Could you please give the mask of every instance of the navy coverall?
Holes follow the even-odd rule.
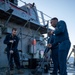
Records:
[[[14,67],[13,61],[13,57],[14,59],[14,61],[16,65],[17,69],[20,69],[20,66],[19,55],[17,47],[18,46],[19,38],[17,36],[13,36],[13,38],[11,34],[9,34],[5,37],[4,42],[4,44],[8,45],[7,46],[6,50],[7,52],[7,57],[9,62],[10,70],[13,70],[13,65]],[[15,52],[12,54],[10,54],[10,50],[13,50]],[[13,44],[8,41],[13,40],[14,41]]]
[[[56,28],[54,32],[55,36],[55,42],[51,45],[54,46],[57,44],[59,45],[58,52],[59,68],[60,68],[60,75],[67,75],[66,68],[67,68],[66,65],[66,61],[67,57],[71,44],[70,42],[68,33],[66,23],[65,22],[61,20],[61,21],[58,22],[56,26]]]
[[[53,61],[54,66],[52,74],[53,73],[55,75],[57,75],[58,67],[58,44],[54,45],[56,46],[52,46],[52,48],[48,48],[49,47],[46,48],[45,53],[46,53],[51,49],[51,57]],[[55,35],[51,35],[50,37],[49,35],[48,44],[50,44],[54,43],[55,39]]]

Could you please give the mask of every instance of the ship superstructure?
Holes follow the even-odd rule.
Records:
[[[28,65],[28,63],[30,67],[28,68],[32,68],[34,66],[35,69],[37,62],[36,64],[36,59],[38,59],[43,58],[43,54],[46,47],[46,41],[45,41],[46,39],[43,34],[47,34],[48,30],[50,30],[49,25],[49,20],[52,18],[50,17],[42,12],[42,11],[37,10],[35,3],[27,3],[21,0],[0,0],[0,68],[4,68],[9,66],[8,65],[7,56],[5,51],[6,45],[4,45],[3,41],[6,35],[10,33],[11,33],[13,27],[16,27],[18,31],[18,33],[17,34],[20,39],[18,47],[19,52],[20,56],[21,65]],[[70,72],[70,74],[69,75],[73,74],[75,69],[75,45],[73,50],[74,52],[74,64],[72,66],[74,67],[71,67],[71,64],[68,63],[68,72]],[[18,6],[18,1],[21,1],[23,4],[23,6]],[[26,74],[30,74],[28,73],[26,73],[26,71],[28,72],[26,68],[25,75]],[[69,56],[68,61],[70,57],[71,56]],[[31,59],[33,58],[33,60]],[[34,61],[34,62],[32,61],[35,60]],[[34,63],[30,63],[32,62]],[[49,75],[48,73],[47,75]],[[4,70],[3,71],[4,73]]]
[[[25,56],[27,58],[36,57],[34,58],[39,58],[40,56],[40,54],[39,53],[44,51],[45,47],[45,42],[43,34],[47,33],[47,31],[48,19],[49,21],[51,17],[50,17],[42,12],[42,11],[37,10],[36,5],[35,7],[35,3],[31,3],[33,4],[29,3],[28,4],[24,2],[23,1],[24,5],[20,7],[18,5],[18,0],[0,0],[0,66],[2,66],[2,67],[6,65],[7,61],[6,56],[6,54],[4,54],[4,50],[6,47],[7,46],[3,44],[3,41],[6,35],[6,34],[11,33],[12,28],[15,27],[18,29],[18,34],[17,34],[20,38],[20,40],[18,48],[20,50],[22,50],[22,52]],[[35,39],[37,43],[36,44],[33,49],[33,46],[32,41],[34,41],[34,39]],[[46,18],[46,19],[43,18],[47,17]]]

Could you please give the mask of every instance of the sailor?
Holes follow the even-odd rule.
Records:
[[[59,45],[58,48],[58,58],[60,71],[60,75],[67,75],[67,73],[66,69],[67,69],[66,65],[66,61],[67,57],[71,44],[71,42],[70,42],[68,33],[66,24],[63,20],[57,21],[59,20],[55,17],[51,19],[51,26],[55,27],[55,30],[50,32],[52,33],[50,34],[54,34],[55,36],[55,42],[53,44],[49,44],[50,47],[57,45]]]
[[[57,75],[58,69],[58,45],[54,46],[53,45],[50,49],[49,44],[50,44],[54,43],[55,39],[55,35],[51,34],[53,35],[51,35],[49,30],[48,34],[49,38],[48,39],[48,44],[46,50],[45,48],[45,53],[44,54],[47,54],[48,51],[51,50],[50,57],[51,55],[50,59],[51,57],[54,65],[53,70],[54,71],[50,74]],[[45,56],[46,56],[47,55],[45,55]]]
[[[19,57],[18,48],[17,50],[19,39],[16,35],[17,29],[15,28],[12,29],[12,34],[8,34],[5,38],[4,40],[4,44],[8,45],[7,46],[6,50],[7,52],[7,56],[9,64],[10,70],[10,75],[14,74],[13,73],[14,66],[13,61],[13,57],[14,59],[14,61],[18,70],[18,73],[24,73],[19,69],[21,69],[20,64]]]

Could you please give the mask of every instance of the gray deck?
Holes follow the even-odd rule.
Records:
[[[32,74],[31,73],[31,69],[23,69],[21,70],[25,73],[23,74],[17,74],[17,70],[15,68],[14,75],[34,75]],[[68,70],[67,68],[68,75],[75,75],[75,68],[68,67]],[[7,68],[1,68],[0,71],[0,75],[6,75],[6,72]],[[50,75],[50,71],[48,73],[44,73],[41,75]],[[58,73],[58,75],[59,75],[59,74]]]

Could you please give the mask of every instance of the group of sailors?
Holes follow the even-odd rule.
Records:
[[[51,54],[54,66],[53,71],[51,75],[57,75],[58,69],[60,71],[60,75],[67,75],[67,73],[66,69],[67,69],[66,65],[66,61],[67,57],[71,44],[69,38],[68,31],[67,30],[67,26],[65,22],[65,21],[60,20],[60,21],[57,20],[59,19],[55,17],[50,20],[51,26],[52,26],[56,29],[54,30],[52,30],[48,32],[49,37],[47,46],[45,50],[44,55],[46,56],[48,51],[51,50],[51,53],[53,54]],[[6,50],[7,52],[7,56],[9,63],[10,71],[10,75],[14,74],[13,73],[14,68],[13,59],[14,57],[14,61],[18,70],[19,75],[21,73],[23,73],[21,69],[20,61],[19,57],[18,48],[17,50],[19,39],[19,37],[15,34],[17,33],[17,29],[15,28],[12,29],[12,34],[10,34],[6,35],[5,39],[4,40],[4,44],[8,45],[7,46]]]

